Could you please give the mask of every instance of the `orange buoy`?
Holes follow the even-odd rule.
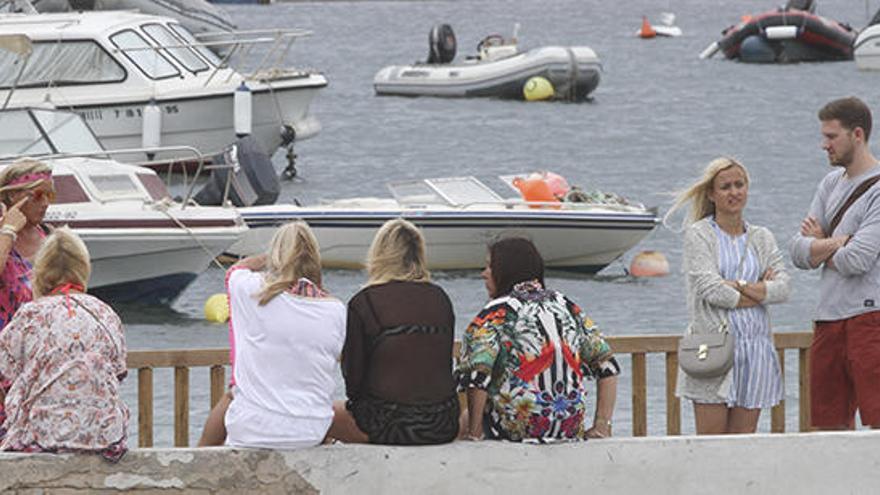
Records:
[[[643,251],[636,255],[633,259],[630,266],[630,275],[637,277],[649,277],[664,276],[669,274],[669,264],[665,256],[661,253],[657,251]]]
[[[657,34],[656,32],[649,22],[646,16],[643,16],[642,25],[639,34],[640,37],[646,39],[650,38],[654,38]]]
[[[513,184],[520,192],[524,200],[528,202],[558,202],[547,182],[539,176],[533,176],[528,178],[524,179],[518,177],[513,180]],[[544,205],[530,205],[530,207],[536,208],[540,208]]]

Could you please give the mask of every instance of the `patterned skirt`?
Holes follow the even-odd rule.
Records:
[[[416,405],[402,404],[371,397],[348,400],[347,407],[352,414],[359,428],[368,435],[370,443],[394,445],[423,445],[449,443],[455,439],[459,430],[459,403],[456,395],[448,399],[437,403]]]

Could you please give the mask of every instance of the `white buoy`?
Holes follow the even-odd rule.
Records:
[[[145,105],[142,111],[142,148],[156,148],[161,146],[161,110],[154,99],[151,99],[147,105]]]
[[[237,137],[242,137],[250,134],[252,130],[252,93],[243,80],[241,84],[235,91],[234,96],[234,129]]]
[[[630,266],[630,274],[635,277],[649,277],[664,276],[669,274],[669,266],[668,261],[664,255],[657,251],[643,251],[635,256]]]

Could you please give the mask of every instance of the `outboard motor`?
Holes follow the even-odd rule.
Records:
[[[429,34],[429,56],[427,62],[429,64],[446,64],[451,62],[454,58],[456,54],[456,41],[454,33],[450,25],[446,24],[434,25]]]
[[[232,182],[229,188],[229,200],[238,207],[273,204],[278,198],[280,191],[280,181],[269,156],[251,135],[239,139],[222,153],[212,159],[213,164],[232,164]],[[213,169],[208,183],[193,198],[199,205],[221,205],[230,170],[226,168]]]
[[[815,13],[816,7],[815,0],[788,0],[784,8],[785,11],[798,10],[807,12],[811,13]]]

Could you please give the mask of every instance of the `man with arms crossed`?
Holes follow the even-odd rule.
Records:
[[[820,295],[810,353],[810,395],[811,421],[814,429],[852,429],[857,408],[863,424],[880,428],[880,261],[880,185],[865,188],[865,181],[880,175],[880,166],[868,147],[872,121],[870,109],[859,98],[851,97],[831,101],[819,111],[823,147],[834,169],[820,182],[807,215],[789,247],[794,266],[803,269],[821,268]]]

